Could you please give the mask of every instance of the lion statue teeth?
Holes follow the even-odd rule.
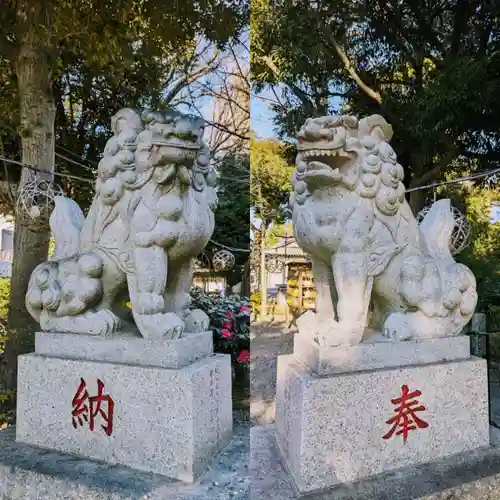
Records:
[[[113,135],[106,144],[103,157],[99,163],[94,198],[86,218],[76,203],[65,197],[56,198],[50,224],[55,240],[55,253],[51,259],[35,268],[30,279],[26,300],[27,309],[46,331],[107,335],[122,331],[125,326],[135,328],[147,339],[177,339],[186,331],[193,333],[208,328],[208,317],[200,311],[190,311],[189,289],[192,281],[193,260],[207,244],[214,230],[214,210],[217,203],[216,176],[209,164],[208,148],[202,141],[204,124],[201,120],[172,111],[140,113],[131,109],[122,109],[112,119]],[[126,305],[130,301],[131,311]]]
[[[328,116],[306,120],[298,135],[296,167],[292,180],[293,191],[290,198],[295,236],[300,247],[311,256],[317,292],[315,313],[309,311],[298,320],[299,333],[313,332],[314,338],[323,346],[351,346],[362,341],[368,329],[379,331],[394,340],[431,338],[458,335],[471,318],[477,303],[475,276],[467,267],[454,261],[449,249],[454,223],[450,200],[440,200],[433,205],[419,226],[405,198],[404,171],[389,143],[392,137],[392,127],[378,114],[359,120],[352,116]]]

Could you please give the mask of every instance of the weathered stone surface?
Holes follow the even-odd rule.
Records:
[[[146,366],[153,366],[176,369],[186,366],[197,360],[213,354],[213,335],[211,331],[183,336],[179,339],[171,340],[162,339],[157,341],[149,341],[139,336],[131,334],[124,334],[114,337],[106,337],[78,334],[47,332],[37,332],[35,339],[35,353],[43,355],[66,358],[108,362],[122,364]]]
[[[320,492],[308,494],[306,500],[495,500],[500,497],[500,448],[488,447],[453,455],[443,459],[419,465],[406,467],[369,477],[353,483],[343,484]],[[251,447],[250,470],[252,480],[251,487],[251,500],[290,500],[296,498],[296,491],[290,477],[284,469],[275,438],[275,427],[271,426],[251,427]]]
[[[465,360],[319,377],[312,377],[293,356],[281,356],[278,360],[278,377],[276,407],[276,424],[277,438],[284,460],[299,491],[303,493],[357,480],[386,471],[439,459],[458,453],[489,445],[489,427],[486,360],[472,358]],[[382,439],[392,427],[386,421],[395,415],[396,405],[390,401],[401,396],[403,385],[407,385],[410,392],[417,390],[422,392],[416,399],[426,410],[417,414],[428,424],[428,428],[410,430],[405,444],[401,435],[394,434],[388,439]]]
[[[293,190],[290,201],[294,232],[297,242],[311,257],[316,290],[316,312],[308,312],[308,321],[296,321],[300,332],[314,337],[324,346],[349,346],[361,343],[367,325],[396,340],[446,337],[459,334],[471,318],[477,303],[476,282],[471,270],[454,260],[450,247],[455,221],[449,199],[438,200],[428,211],[419,226],[405,198],[404,171],[389,143],[393,134],[392,128],[382,116],[374,115],[359,119],[353,116],[344,115],[309,118],[298,132],[296,167],[292,180]]]
[[[230,440],[232,431],[231,387],[231,369],[229,355],[214,355],[178,370],[59,358],[28,354],[19,357],[16,437],[18,441],[108,462],[125,465],[141,470],[158,473],[190,483],[202,473],[211,460]],[[109,395],[114,400],[113,430],[109,436],[105,433],[106,422],[88,399],[83,402],[95,416],[95,429],[90,431],[90,415],[81,419],[81,426],[76,418],[72,420],[73,402],[82,378],[86,383],[89,397],[98,396],[97,384],[99,379],[104,384],[103,395]],[[104,401],[101,408],[105,415],[109,407]]]
[[[249,474],[249,426],[236,414],[233,438],[230,443],[214,461],[205,473],[194,484],[188,484],[155,474],[136,470],[123,466],[113,465],[24,444],[15,441],[15,427],[0,431],[0,499],[5,500],[249,500],[250,479]]]
[[[294,337],[294,356],[300,361],[310,368],[313,373],[320,375],[324,375],[359,371],[430,363],[468,358],[470,354],[470,340],[468,336],[460,336],[421,340],[394,341],[379,334],[359,344],[352,346],[324,347],[320,346],[309,336],[299,334]]]
[[[86,218],[75,202],[65,197],[56,197],[50,224],[55,241],[55,252],[50,260],[37,266],[30,279],[26,299],[27,309],[45,331],[108,335],[123,331],[123,322],[132,316],[141,335],[150,340],[181,338],[185,329],[200,332],[208,329],[208,316],[202,311],[190,312],[189,292],[193,275],[193,262],[209,241],[214,229],[214,211],[217,201],[216,185],[217,175],[211,166],[208,148],[203,141],[204,121],[174,111],[141,113],[132,109],[121,109],[111,120],[113,135],[107,143],[98,168],[94,199]],[[131,310],[124,305],[131,302]]]

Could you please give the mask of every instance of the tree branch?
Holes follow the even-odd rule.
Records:
[[[241,134],[224,126],[223,124],[218,123],[208,120],[205,119],[205,122],[209,125],[219,130],[236,137],[245,141],[249,141],[249,137]]]
[[[447,152],[443,158],[439,162],[435,167],[429,170],[419,177],[414,179],[410,182],[410,187],[416,187],[424,185],[430,181],[435,179],[436,176],[446,169],[446,168],[455,157],[457,153],[457,148],[453,146],[453,149]]]
[[[358,73],[356,69],[349,59],[344,49],[337,41],[334,37],[329,30],[325,29],[325,34],[328,40],[334,49],[341,60],[347,72],[353,81],[370,97],[375,100],[378,104],[382,104],[382,98],[379,92],[375,91],[364,82]]]
[[[288,80],[282,81],[287,85],[305,106],[313,110],[314,106],[309,96],[293,82]],[[260,58],[262,62],[266,65],[277,78],[280,78],[280,72],[278,68],[272,59],[268,56],[261,56]]]
[[[15,57],[15,53],[17,48],[15,43],[10,40],[5,36],[0,36],[0,56],[2,56],[6,59],[9,60],[13,60]]]

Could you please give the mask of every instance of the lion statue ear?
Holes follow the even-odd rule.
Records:
[[[364,118],[359,121],[358,131],[360,137],[367,135],[374,135],[387,142],[391,140],[393,136],[393,129],[391,125],[380,115],[371,115],[371,116]]]
[[[137,110],[129,108],[124,108],[117,112],[111,119],[111,128],[114,134],[114,135],[118,135],[126,128],[131,129],[138,133],[143,130],[143,126],[140,114]]]

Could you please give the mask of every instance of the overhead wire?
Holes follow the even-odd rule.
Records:
[[[61,158],[66,161],[68,161],[68,162],[84,168],[86,170],[94,172],[96,169],[95,167],[90,167],[88,166],[71,159],[61,154],[56,151],[55,154],[57,157]]]
[[[211,239],[209,241],[217,246],[221,247],[230,251],[243,252],[250,252],[250,249],[246,249],[234,247],[231,247],[220,243]]]
[[[486,177],[493,177],[500,172],[500,168],[454,179],[447,181],[442,181],[406,189],[406,193],[427,189],[434,189],[439,186],[456,184],[463,182],[475,180]],[[0,160],[4,162],[13,164],[41,173],[47,173],[46,171],[0,155]],[[50,173],[56,176],[80,181],[92,184],[94,184],[95,180],[74,175],[54,171]],[[76,161],[60,153],[55,152],[56,156],[64,160],[90,171],[95,171],[95,168]],[[230,251],[243,252],[250,252],[250,249],[246,249],[228,246],[211,239],[210,242],[219,247],[224,248]],[[88,160],[60,145],[54,146],[60,149],[84,162],[92,162]],[[247,182],[246,179],[232,179],[224,177],[224,180],[230,180],[234,182]],[[17,134],[12,127],[8,126],[4,123],[0,121],[1,126]]]
[[[406,193],[424,189],[432,189],[443,185],[447,185],[474,180],[485,177],[495,176],[495,174],[500,173],[500,168],[492,170],[458,178],[447,181],[442,181],[422,186],[418,186],[413,188],[406,189]]]
[[[80,181],[89,183],[94,184],[94,179],[85,178],[78,176],[70,174],[61,173],[56,171],[51,171],[49,172],[45,170],[40,169],[30,165],[25,164],[16,160],[13,160],[1,155],[0,156],[0,161],[17,165],[39,173],[43,173],[60,177],[67,178]]]
[[[84,158],[76,153],[65,147],[58,144],[56,144],[55,147],[64,151],[74,157],[79,159],[81,161],[85,161],[92,165],[96,167],[98,166],[98,162],[85,158]]]
[[[0,155],[0,161],[13,164],[41,173],[49,173],[57,176],[69,178],[86,182],[94,184],[94,180],[92,180],[73,175],[56,172],[48,172],[29,165],[24,164],[16,160],[12,160]],[[219,247],[224,248],[231,251],[242,252],[250,252],[250,250],[241,248],[233,247],[228,246],[211,239],[210,242]]]

